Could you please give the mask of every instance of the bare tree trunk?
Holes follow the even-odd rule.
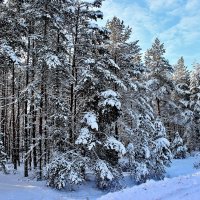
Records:
[[[25,100],[25,113],[24,111],[25,119],[24,123],[25,128],[24,133],[24,143],[25,149],[24,166],[24,176],[27,177],[28,177],[28,154],[27,156],[28,150],[28,137],[29,133],[28,128],[28,92]],[[26,78],[25,84],[27,88],[29,81],[29,68],[30,52],[30,38],[28,34],[28,46],[27,61]]]
[[[40,106],[40,110],[39,125],[39,137],[40,135],[39,142],[39,179],[42,179],[42,145],[43,129],[43,103],[44,87],[42,82],[40,90],[41,92]]]
[[[34,103],[35,101],[34,96],[34,92],[32,89],[31,96],[32,96],[31,103],[31,107],[32,123],[32,135],[31,133],[32,137],[33,153],[33,166],[35,170],[37,167],[37,154],[36,139],[36,121],[37,111],[35,109]],[[32,80],[34,80],[34,69],[32,72]]]
[[[159,116],[161,116],[160,107],[160,102],[159,98],[156,98],[157,109],[158,115]]]
[[[40,101],[40,107],[39,124],[39,137],[40,135],[39,144],[39,179],[42,179],[42,175],[43,159],[43,144],[42,146],[43,140],[43,117],[44,107],[43,102],[45,90],[44,79],[44,73],[46,69],[46,65],[45,60],[42,67],[41,76],[41,81],[40,92],[41,96]],[[44,41],[44,45],[48,44],[47,43],[47,19],[45,16],[44,21],[44,31],[43,35]],[[44,4],[44,10],[47,11],[47,0],[46,0]]]
[[[8,74],[6,71],[6,79],[5,81],[6,89],[5,93],[6,91],[5,102],[5,134],[4,132],[6,139],[6,151],[9,158],[10,158],[10,140],[9,127],[10,127],[8,123],[9,123],[8,110],[8,104],[7,106],[8,102],[8,98],[7,100],[8,94]]]
[[[13,100],[12,105],[12,159],[14,166],[15,171],[17,169],[17,165],[16,150],[16,133],[15,122],[16,124],[15,119],[15,66],[13,62],[12,73],[12,102]]]
[[[3,67],[2,72],[2,86],[1,91],[2,95],[1,99],[2,97],[1,104],[1,133],[3,133],[3,144],[6,150],[7,144],[7,139],[5,134],[6,130],[5,124],[6,120],[6,71]]]
[[[20,88],[20,81],[19,79],[18,86],[18,90],[17,95],[18,99],[17,108],[17,125],[16,129],[17,133],[17,138],[16,149],[17,151],[16,150],[17,156],[16,154],[17,158],[18,166],[20,166],[20,103],[19,98],[20,98],[19,94]]]
[[[75,141],[75,137],[74,134],[75,130],[76,116],[76,95],[74,89],[76,87],[77,81],[77,71],[76,62],[78,39],[78,34],[79,20],[79,16],[80,8],[78,7],[76,22],[75,30],[74,41],[74,49],[72,61],[72,75],[74,78],[75,82],[71,84],[71,97],[70,102],[71,120],[70,137],[70,142],[72,145]]]
[[[36,128],[37,112],[35,106],[35,101],[34,92],[35,94],[34,90],[32,90],[31,95],[32,96],[31,101],[31,107],[32,123],[32,137],[33,153],[33,166],[35,170],[37,167],[37,153],[36,136]],[[35,77],[35,65],[36,59],[35,54],[34,50],[35,52],[35,42],[33,38],[32,40],[32,51],[33,49],[32,54],[32,81],[34,81]],[[35,31],[34,28],[34,22],[32,22],[32,33],[33,35]]]
[[[115,135],[117,138],[119,133],[117,132],[119,132],[118,129],[118,124],[119,123],[115,122]],[[114,60],[117,65],[117,56],[115,52]],[[117,85],[115,82],[114,88],[117,93]],[[117,70],[115,66],[115,75],[117,75]]]
[[[44,132],[45,138],[44,143],[45,155],[44,160],[44,164],[46,165],[48,161],[47,160],[48,154],[47,156],[48,152],[48,147],[49,149],[48,144],[48,133],[47,128],[45,125]],[[44,107],[45,116],[44,118],[46,124],[47,118],[47,98],[48,100],[46,87],[45,85],[44,92]]]

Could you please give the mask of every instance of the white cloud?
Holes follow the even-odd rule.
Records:
[[[148,5],[150,10],[155,11],[161,11],[165,9],[170,9],[178,7],[183,1],[184,0],[146,0],[147,4]]]
[[[155,18],[151,16],[151,14],[147,9],[140,6],[136,3],[132,3],[128,5],[126,5],[122,3],[117,3],[117,1],[113,0],[108,0],[103,3],[102,12],[103,10],[105,18],[104,20],[104,24],[108,19],[112,19],[113,16],[116,16],[125,22],[125,25],[128,26],[128,25],[133,28],[133,33],[131,38],[135,40],[139,38],[141,46],[145,49],[146,49],[146,43],[150,44],[153,36],[154,35],[158,32],[158,28],[159,28]]]
[[[146,6],[142,6],[136,3],[137,1],[126,3],[122,1],[114,0],[106,0],[103,4],[102,10],[105,16],[104,24],[108,19],[112,19],[113,16],[116,16],[125,21],[125,25],[130,25],[133,29],[133,34],[132,39],[140,39],[140,44],[144,51],[151,46],[152,41],[155,37],[159,37],[165,45],[167,54],[167,58],[174,63],[180,56],[184,56],[188,64],[193,62],[195,59],[200,60],[200,52],[194,53],[191,50],[195,51],[197,44],[200,46],[200,28],[199,24],[200,14],[200,0],[142,0],[146,2]]]
[[[199,0],[188,0],[185,7],[187,9],[185,10],[192,11],[198,11],[199,13],[200,4]]]

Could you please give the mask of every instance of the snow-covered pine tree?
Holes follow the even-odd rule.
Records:
[[[128,26],[126,27],[123,21],[116,17],[112,17],[114,18],[112,20],[107,22],[106,26],[110,32],[109,35],[109,39],[110,39],[107,47],[114,63],[114,68],[111,69],[113,73],[119,77],[124,80],[130,75],[128,74],[127,73],[127,77],[121,72],[125,69],[129,68],[127,60],[128,60],[132,59],[133,55],[130,55],[130,52],[131,44],[127,42],[130,38],[130,35],[132,31],[130,27]],[[116,122],[114,129],[115,129],[115,134],[117,137],[119,130],[119,123],[120,122]],[[113,85],[113,89],[116,91],[120,92],[119,89],[121,88],[118,88],[116,83],[114,84]],[[134,47],[138,45],[137,44],[131,49],[135,48]],[[119,121],[122,119],[118,119]],[[123,96],[122,99],[124,99]]]
[[[119,137],[115,135],[114,129],[112,127],[120,115],[121,105],[120,99],[120,95],[116,91],[109,89],[109,85],[110,81],[116,83],[118,87],[125,87],[121,81],[111,72],[110,72],[108,67],[113,64],[109,59],[107,60],[104,54],[99,53],[98,57],[97,62],[94,63],[94,61],[90,59],[90,62],[87,62],[87,65],[92,66],[87,72],[87,74],[84,80],[84,89],[87,95],[85,109],[85,113],[82,120],[82,126],[78,137],[75,143],[82,147],[84,155],[90,158],[88,164],[93,172],[95,172],[97,183],[99,188],[105,189],[112,188],[117,182],[120,174],[117,168],[118,163],[118,159],[120,155],[124,155],[126,151],[124,145],[120,142]]]
[[[126,154],[129,161],[128,169],[136,182],[139,183],[145,182],[149,177],[150,176],[151,164],[151,146],[152,148],[151,139],[152,139],[150,134],[152,133],[153,126],[150,125],[152,125],[151,120],[148,115],[143,116],[140,114],[138,121],[138,129],[135,129],[132,135],[130,135],[129,143],[127,147],[127,154]]]
[[[112,69],[117,67],[115,63],[105,47],[108,45],[108,41],[106,40],[108,31],[100,28],[97,25],[89,24],[93,31],[93,42],[92,46],[93,52],[88,51],[88,59],[84,61],[85,68],[84,71],[84,78],[82,83],[83,95],[86,95],[85,102],[85,113],[82,120],[82,127],[79,136],[76,141],[84,150],[84,154],[90,157],[90,161],[93,165],[91,169],[95,172],[99,188],[105,188],[112,187],[116,183],[119,172],[117,169],[119,155],[123,154],[125,153],[125,149],[122,143],[120,142],[119,137],[115,132],[115,124],[120,115],[121,105],[120,101],[121,97],[120,94],[112,86],[115,85],[120,89],[126,89],[124,83],[119,79],[117,73],[116,75]],[[88,123],[91,117],[98,125],[98,131],[96,128],[92,128]],[[87,133],[88,141],[84,143],[80,142],[80,137],[81,139],[86,131]]]
[[[114,63],[110,58],[105,47],[105,38],[108,38],[106,29],[99,27],[92,21],[102,17],[102,13],[94,8],[101,6],[101,1],[94,1],[93,3],[72,1],[69,7],[70,13],[69,14],[70,24],[66,29],[66,35],[68,35],[68,42],[71,56],[69,57],[70,63],[69,68],[71,71],[71,80],[69,100],[70,105],[69,120],[69,141],[67,138],[65,151],[58,152],[53,158],[47,169],[47,176],[49,185],[60,189],[66,185],[71,185],[80,183],[86,180],[86,173],[89,168],[96,176],[99,187],[104,188],[108,187],[113,184],[119,174],[116,168],[118,158],[118,154],[125,154],[125,149],[118,139],[114,137],[110,127],[117,119],[120,111],[120,107],[119,94],[108,88],[112,82],[116,83],[119,87],[125,87],[121,81],[110,71],[109,67],[114,67]],[[60,179],[54,179],[56,173]],[[79,160],[77,164],[73,161]]]
[[[145,55],[145,65],[147,66],[148,70],[147,77],[149,81],[149,85],[151,88],[153,95],[153,104],[157,112],[157,115],[168,120],[171,118],[168,116],[173,116],[173,113],[169,113],[174,111],[174,103],[171,101],[170,96],[173,89],[173,84],[171,79],[173,70],[171,66],[164,56],[165,52],[164,44],[160,42],[161,41],[157,38],[156,38],[150,49],[148,49]]]
[[[200,148],[200,125],[199,127],[200,119],[200,79],[200,65],[199,63],[195,63],[193,72],[191,74],[190,90],[191,94],[190,99],[190,109],[192,110],[193,114],[191,126],[191,132],[188,143],[188,147],[189,151],[195,150],[199,150]]]
[[[174,80],[178,83],[184,83],[188,85],[190,84],[190,74],[186,66],[185,67],[185,62],[183,57],[180,57],[178,60],[176,65],[174,66],[173,79]]]
[[[173,100],[178,107],[179,110],[178,115],[176,121],[176,123],[183,125],[185,125],[190,122],[190,119],[191,113],[189,109],[190,93],[190,76],[189,71],[188,71],[186,66],[185,66],[183,57],[181,57],[178,61],[174,68],[173,78],[175,87],[175,89],[173,93]]]
[[[125,147],[114,134],[114,132],[111,132],[110,126],[116,121],[119,116],[121,105],[118,94],[110,89],[99,93],[98,99],[94,100],[88,104],[87,109],[91,108],[91,112],[86,112],[83,118],[82,123],[82,127],[80,131],[80,134],[75,143],[83,147],[83,155],[90,157],[88,165],[95,174],[98,187],[102,189],[113,189],[113,187],[118,187],[118,179],[120,175],[120,172],[118,168],[118,158],[126,153]]]
[[[147,95],[152,90],[149,90],[147,82],[142,78],[144,78],[143,73],[145,69],[140,62],[140,67],[138,61],[134,64],[133,62],[132,82],[130,88],[128,88],[128,95],[124,94],[124,103],[122,108],[123,116],[120,124],[123,129],[121,129],[122,133],[122,136],[124,143],[128,143],[127,150],[127,156],[129,160],[129,164],[128,169],[131,173],[135,180],[135,181],[139,183],[144,182],[149,178],[152,165],[151,160],[152,145],[152,141],[154,133],[154,118],[155,114],[151,105],[151,98]]]
[[[158,116],[154,124],[155,128],[155,134],[154,134],[152,158],[153,167],[150,175],[157,179],[163,179],[165,173],[166,167],[169,167],[171,162],[172,156],[172,154],[170,150],[170,143],[166,137],[166,132],[162,122]]]
[[[126,86],[127,91],[121,90],[118,87],[118,91],[122,98],[122,114],[118,121],[118,128],[120,133],[119,137],[123,140],[124,143],[128,143],[127,150],[127,155],[129,162],[126,167],[132,174],[136,182],[143,182],[149,177],[150,163],[151,142],[153,135],[154,131],[154,127],[153,123],[154,119],[154,112],[151,106],[151,102],[149,97],[146,93],[150,91],[147,83],[144,79],[144,72],[146,71],[146,67],[142,64],[141,57],[141,49],[138,44],[139,41],[129,42],[131,31],[130,27],[126,27],[122,21],[115,16],[111,21],[108,21],[107,26],[111,32],[110,36],[111,42],[108,47],[113,59],[118,67],[114,72],[122,79]]]
[[[183,140],[180,136],[178,132],[176,132],[175,135],[173,142],[171,144],[171,150],[174,158],[179,159],[185,158],[186,157],[187,149],[186,145],[184,145]]]
[[[184,140],[186,140],[190,137],[190,133],[192,120],[192,112],[190,108],[190,74],[186,67],[184,63],[184,59],[182,56],[178,61],[176,65],[174,67],[173,79],[174,85],[174,90],[172,93],[172,99],[175,104],[176,104],[176,112],[173,118],[174,127],[175,131],[177,131],[182,135]],[[169,139],[173,139],[173,135],[174,133],[172,131],[171,138]]]

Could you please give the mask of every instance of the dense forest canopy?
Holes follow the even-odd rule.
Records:
[[[124,171],[130,172],[136,182],[141,183],[151,178],[158,179],[164,178],[165,168],[170,165],[172,157],[184,158],[187,151],[200,150],[200,64],[195,62],[193,71],[189,73],[182,56],[173,67],[165,57],[165,46],[157,37],[143,57],[138,41],[129,41],[133,30],[117,17],[109,20],[105,27],[98,26],[98,20],[103,19],[103,14],[100,10],[103,0],[84,1],[72,0],[30,0],[24,1],[10,0],[5,3],[0,2],[0,162],[0,166],[7,174],[6,161],[11,160],[16,171],[20,165],[24,165],[24,176],[28,177],[32,170],[39,181],[46,178],[48,185],[59,189],[72,186],[87,181],[87,173],[89,172],[93,174],[99,188],[103,189],[116,188],[120,187],[119,181]]]

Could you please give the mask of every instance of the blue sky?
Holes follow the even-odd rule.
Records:
[[[175,64],[182,55],[185,59],[186,64],[191,70],[192,63],[196,62],[200,62],[200,0],[105,0],[101,9],[104,14],[104,20],[100,23],[103,24],[109,19],[112,19],[113,16],[116,16],[125,22],[125,26],[126,25],[132,26],[133,32],[131,40],[140,40],[140,45],[142,48],[143,52],[150,47],[156,36],[165,44],[166,52],[166,57],[170,62],[171,64]]]

